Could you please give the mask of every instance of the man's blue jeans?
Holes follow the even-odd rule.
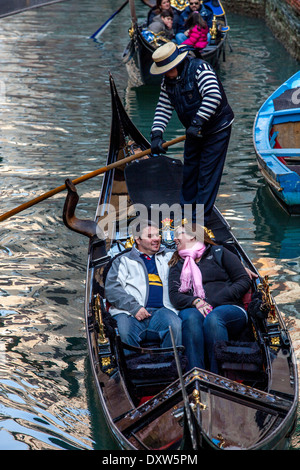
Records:
[[[134,316],[121,313],[114,316],[117,322],[119,331],[122,341],[133,346],[140,346],[141,341],[152,341],[159,340],[161,348],[168,347],[172,347],[172,343],[169,328],[171,326],[175,341],[176,346],[182,345],[181,321],[178,315],[172,311],[164,307],[160,308],[147,308],[147,310],[152,316],[142,321],[137,320]]]
[[[182,338],[190,368],[197,367],[204,369],[206,368],[205,359],[205,350],[208,354],[209,368],[210,372],[218,373],[218,366],[215,359],[214,346],[217,341],[226,341],[229,339],[237,339],[247,325],[247,319],[246,312],[238,306],[232,305],[222,305],[213,309],[205,318],[195,307],[184,309],[180,311],[179,316],[182,321]]]

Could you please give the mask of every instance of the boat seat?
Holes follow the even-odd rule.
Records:
[[[262,353],[258,344],[256,341],[249,342],[235,341],[221,341],[216,343],[215,348],[215,356],[218,363],[221,375],[222,375],[232,380],[252,383],[263,382],[266,377],[263,367],[263,358]]]
[[[299,149],[295,148],[269,148],[271,149],[265,148],[267,149],[262,149],[260,150],[260,154],[265,157],[274,155],[275,156],[279,156],[286,157],[288,156],[292,158],[297,157],[299,157]]]
[[[144,396],[154,395],[174,381],[178,379],[178,375],[174,352],[173,348],[143,347],[135,347],[121,341],[119,334],[116,335],[116,345],[118,356],[123,372],[123,376],[132,394],[139,399]],[[177,350],[181,365],[183,374],[187,368],[187,360],[184,354],[184,346],[178,346]]]
[[[281,94],[277,97],[273,99],[273,103],[275,112],[278,111],[284,111],[288,109],[295,109],[299,108],[299,103],[297,103],[297,100],[293,100],[292,97],[293,94],[300,90],[300,87],[296,87],[298,88],[294,88],[288,89]]]
[[[290,170],[293,171],[299,175],[300,175],[300,164],[298,165],[287,165]]]

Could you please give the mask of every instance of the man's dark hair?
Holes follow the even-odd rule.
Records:
[[[157,224],[151,220],[140,220],[137,225],[133,224],[132,229],[132,233],[134,238],[141,238],[141,235],[144,229],[148,227],[152,227],[159,228]]]

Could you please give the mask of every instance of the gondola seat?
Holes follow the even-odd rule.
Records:
[[[135,347],[121,341],[121,337],[117,334],[115,340],[116,351],[123,373],[123,377],[132,393],[135,397],[139,399],[144,396],[154,395],[179,378],[173,348],[146,347]],[[187,360],[184,354],[184,346],[178,346],[177,351],[181,365],[182,373],[186,372],[187,366]]]
[[[260,347],[254,336],[253,329],[254,325],[264,320],[268,314],[268,310],[262,302],[262,294],[257,291],[247,293],[244,300],[244,306],[247,311],[249,319],[246,327],[240,336],[238,341],[228,340],[230,341],[220,341],[215,344],[215,357],[218,362],[221,375],[233,380],[245,382],[252,384],[255,382],[263,382],[266,378],[266,374],[264,370],[264,361],[262,352]]]
[[[245,382],[243,383],[263,382],[266,378],[263,366],[263,358],[261,350],[257,342],[255,341],[248,342],[234,341],[221,341],[216,343],[215,348],[215,356],[218,363],[219,364],[220,374],[232,380]]]

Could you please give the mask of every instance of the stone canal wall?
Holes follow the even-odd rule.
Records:
[[[250,16],[264,18],[267,25],[275,36],[295,59],[300,62],[300,0],[222,0],[222,4],[227,12],[232,12]]]

